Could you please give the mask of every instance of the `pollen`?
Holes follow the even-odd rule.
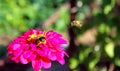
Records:
[[[30,38],[35,38],[36,36],[36,34],[32,34],[31,33]]]
[[[28,41],[30,41],[32,39],[36,38],[38,36],[36,34],[33,34],[29,35]]]

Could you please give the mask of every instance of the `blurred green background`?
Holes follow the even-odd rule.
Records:
[[[69,51],[70,47],[71,47],[70,42],[68,45],[64,45],[66,50],[66,51],[71,52],[70,56],[71,57],[66,59],[67,64],[66,62],[67,69],[66,70],[64,69],[60,71],[120,71],[120,0],[74,0],[72,1],[76,3],[73,8],[70,7],[72,4],[71,0],[0,0],[0,71],[18,71],[20,70],[16,70],[22,67],[23,68],[25,69],[19,71],[33,71],[34,70],[24,70],[29,67],[18,65],[17,67],[19,68],[15,69],[14,68],[17,64],[11,63],[9,62],[7,58],[7,53],[6,49],[8,44],[15,38],[19,36],[19,35],[32,28],[42,30],[48,31],[48,30],[52,29],[62,34],[65,39],[69,41],[71,40],[70,33],[71,33],[69,29],[71,27],[74,34],[74,39],[72,40],[74,43],[74,51]],[[82,27],[76,26],[77,25],[71,26],[71,20],[70,22],[71,17],[71,13],[75,13],[75,15],[74,20],[82,22]],[[54,70],[47,70],[50,71],[59,71],[61,70],[57,70],[53,69]],[[14,67],[9,67],[13,65]],[[9,69],[13,68],[12,70]]]

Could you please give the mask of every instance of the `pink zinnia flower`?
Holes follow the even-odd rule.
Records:
[[[57,61],[61,64],[63,65],[65,63],[64,59],[64,55],[68,56],[67,54],[60,45],[62,44],[66,44],[67,43],[66,40],[63,39],[61,34],[59,34],[51,30],[52,31],[45,32],[31,29],[31,30],[28,31],[14,40],[8,47],[8,54],[10,55],[10,59],[16,62],[16,63],[21,62],[22,64],[26,64],[30,62],[31,62],[34,69],[36,71],[40,70],[42,68],[50,68],[51,66],[51,61]]]

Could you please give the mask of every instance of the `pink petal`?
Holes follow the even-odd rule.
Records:
[[[21,63],[23,64],[27,64],[28,62],[29,61],[22,56],[24,55],[21,55],[20,58]]]
[[[26,51],[23,53],[23,57],[31,61],[35,59],[36,58],[36,54],[33,53],[33,52],[29,50],[30,51]]]
[[[59,53],[55,55],[57,55],[57,61],[61,64],[63,64],[61,65],[65,64],[64,55],[63,53]]]
[[[53,37],[58,36],[56,37],[61,37],[62,35],[57,33],[52,30],[51,30],[49,31],[48,31],[46,36],[49,37]]]
[[[10,59],[16,62],[17,64],[19,61],[20,60],[16,57],[11,57]]]
[[[35,44],[30,44],[32,50],[35,51],[37,47]]]
[[[30,57],[29,58],[31,61],[35,59],[36,58],[36,54],[32,53]]]
[[[31,56],[32,52],[28,51],[25,51],[23,54],[24,59],[25,58],[29,58]]]
[[[41,60],[35,60],[33,61],[32,62],[32,67],[33,67],[35,71],[39,71],[42,67],[43,66]]]
[[[63,52],[68,58],[69,56],[64,50]]]
[[[67,44],[67,41],[63,39],[59,39],[59,43],[62,44]]]
[[[55,60],[56,60],[57,57],[56,57],[55,53],[49,52],[48,57],[50,58],[48,59]]]
[[[22,46],[25,51],[29,49],[29,47],[30,49],[29,44],[22,44]]]
[[[58,60],[59,63],[63,65],[65,64],[65,62],[64,58],[62,58]]]
[[[39,55],[42,56],[46,56],[47,54],[47,52],[46,52],[40,48],[39,48],[36,50]]]
[[[23,51],[23,49],[22,51],[19,47],[18,50],[14,51],[13,55],[17,57],[21,55]]]
[[[19,44],[13,44],[13,50],[18,50],[16,49],[20,48],[21,45]]]
[[[20,43],[26,43],[26,40],[24,36],[21,36],[17,38],[16,37],[15,42]]]
[[[51,63],[49,59],[47,58],[42,58],[43,67],[46,68],[50,68],[51,67]]]

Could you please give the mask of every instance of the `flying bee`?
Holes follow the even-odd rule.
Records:
[[[72,27],[80,27],[84,24],[83,23],[82,21],[75,21],[77,20],[71,22],[71,24]]]

